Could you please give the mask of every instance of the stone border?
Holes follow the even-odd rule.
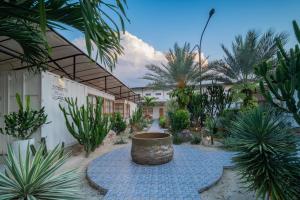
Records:
[[[90,186],[99,192],[100,194],[105,196],[107,194],[108,190],[109,189],[104,189],[106,188],[102,187],[96,183],[89,177],[87,172],[88,168],[87,166],[85,174],[86,172],[86,175],[85,176]]]

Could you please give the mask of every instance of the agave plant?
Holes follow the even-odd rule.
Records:
[[[297,142],[295,136],[291,134],[290,128],[282,117],[282,114],[278,111],[271,108],[257,108],[243,113],[232,123],[231,134],[232,144],[238,152],[234,158],[234,160],[241,174],[242,180],[248,184],[250,189],[256,191],[258,198],[273,200],[296,200],[300,199],[300,189],[299,185],[300,179],[300,160],[297,156]]]
[[[15,199],[26,200],[34,200],[38,199],[43,200],[64,200],[79,199],[78,188],[78,174],[73,170],[60,173],[56,173],[65,162],[68,155],[62,155],[62,148],[58,145],[46,155],[43,153],[44,147],[42,144],[33,157],[30,153],[29,145],[27,148],[26,156],[24,160],[20,156],[16,156],[11,147],[8,147],[8,155],[6,161],[6,166],[5,173],[0,173],[0,200],[7,200]]]

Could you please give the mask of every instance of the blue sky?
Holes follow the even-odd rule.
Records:
[[[224,44],[229,48],[236,35],[240,34],[244,35],[250,29],[255,29],[262,32],[272,28],[277,32],[285,31],[290,35],[287,47],[294,45],[296,41],[293,32],[291,23],[293,19],[297,20],[300,25],[300,0],[127,0],[128,4],[127,14],[131,22],[126,24],[126,31],[149,45],[159,52],[165,52],[177,42],[182,45],[185,41],[193,45],[198,42],[203,27],[205,23],[210,9],[215,7],[216,11],[208,27],[203,40],[202,47],[203,53],[211,59],[218,59],[223,57],[223,53],[220,44]],[[81,36],[76,32],[65,32],[64,35],[68,38],[72,40]],[[131,86],[136,85],[128,82],[128,77],[119,77]],[[145,67],[140,66],[141,70]]]
[[[210,9],[215,8],[216,12],[212,19],[205,36],[203,40],[203,52],[212,58],[221,58],[223,54],[219,44],[223,43],[229,47],[236,34],[244,34],[250,29],[256,29],[260,31],[265,31],[269,28],[273,28],[277,31],[286,31],[292,36],[291,20],[295,19],[300,22],[300,0],[128,0],[129,7],[128,14],[132,24],[127,25],[127,30],[152,45],[157,49],[161,51],[166,51],[176,42],[182,44],[186,41],[194,44],[199,41],[200,34],[205,23]],[[290,41],[294,43],[295,41],[293,36]]]

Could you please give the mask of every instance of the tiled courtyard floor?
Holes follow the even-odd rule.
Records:
[[[160,200],[174,200],[178,199],[183,200],[199,200],[199,192],[211,185],[221,178],[224,167],[232,167],[231,161],[232,153],[221,151],[205,151],[186,146],[174,146],[174,159],[169,163],[157,166],[144,166],[135,164],[131,160],[129,147],[122,148],[108,153],[98,158],[91,162],[87,170],[87,175],[90,180],[99,187],[106,189],[108,191],[103,199],[110,200]]]

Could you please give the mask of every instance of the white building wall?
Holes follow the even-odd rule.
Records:
[[[59,103],[64,106],[67,104],[62,100],[66,97],[70,97],[77,98],[79,106],[86,102],[86,98],[89,94],[103,97],[107,99],[114,100],[114,96],[108,94],[87,86],[71,80],[65,78],[61,78],[57,75],[47,72],[42,74],[42,104],[45,108],[46,113],[48,114],[48,118],[51,123],[46,125],[42,128],[42,137],[46,137],[47,145],[49,149],[54,148],[58,143],[64,142],[66,146],[69,146],[76,143],[76,140],[72,136],[67,129],[65,124],[65,120],[62,112],[59,107]]]
[[[21,71],[0,71],[0,127],[4,127],[4,115],[10,112],[19,110],[16,104],[15,95],[17,92],[25,99],[26,94],[31,97],[31,108],[38,109],[45,106],[45,112],[48,116],[48,121],[52,123],[43,125],[33,136],[36,140],[36,144],[39,142],[41,137],[45,137],[48,148],[51,149],[61,142],[65,142],[66,147],[75,143],[76,143],[75,139],[71,136],[66,127],[63,115],[58,106],[60,102],[64,106],[64,97],[77,97],[79,105],[86,102],[86,96],[90,94],[103,97],[107,99],[114,100],[114,96],[97,90],[93,88],[65,78],[60,78],[59,76],[49,72],[45,72],[33,75],[26,70]],[[12,142],[13,138],[0,134],[0,154],[5,154],[7,151],[6,145]]]
[[[16,93],[19,93],[21,97],[25,100],[25,96],[30,96],[31,100],[31,107],[35,109],[40,109],[41,100],[40,96],[41,90],[41,80],[40,75],[34,75],[26,71],[1,71],[0,74],[0,127],[4,128],[4,116],[10,112],[17,111],[18,107],[16,101]],[[5,154],[7,151],[7,144],[12,142],[15,139],[9,136],[0,134],[0,154]],[[31,136],[37,140],[35,141],[40,141],[40,130],[39,130]]]
[[[137,108],[137,104],[133,102],[129,101],[127,101],[130,106],[130,117],[131,117],[133,113]]]

